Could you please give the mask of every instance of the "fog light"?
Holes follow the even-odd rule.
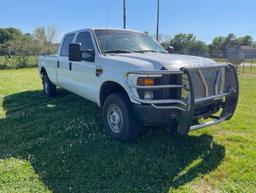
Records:
[[[147,100],[152,100],[154,97],[154,95],[152,91],[146,91],[144,94],[144,99]]]

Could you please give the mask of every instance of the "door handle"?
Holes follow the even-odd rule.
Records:
[[[69,62],[69,70],[72,71],[72,62]]]
[[[96,75],[97,77],[101,75],[103,73],[103,69],[102,68],[97,66],[96,69]]]
[[[60,62],[58,60],[57,62],[57,68],[61,67],[60,66]]]

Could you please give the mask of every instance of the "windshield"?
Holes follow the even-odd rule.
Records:
[[[142,53],[149,52],[166,53],[166,50],[162,47],[160,45],[147,35],[142,33],[136,32],[127,31],[119,30],[95,30],[96,37],[98,41],[99,46],[103,54],[104,53],[130,53],[135,52]]]

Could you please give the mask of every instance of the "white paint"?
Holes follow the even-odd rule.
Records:
[[[76,34],[73,41],[74,42],[79,32],[87,31],[91,33],[96,54],[95,57],[95,63],[83,61],[79,62],[72,62],[72,71],[69,70],[69,64],[68,57],[54,56],[39,56],[39,72],[43,66],[46,69],[49,79],[55,84],[67,90],[92,101],[100,105],[100,91],[103,84],[108,81],[113,81],[121,85],[127,92],[132,102],[136,103],[131,96],[132,89],[129,88],[126,81],[127,72],[145,71],[158,71],[163,67],[167,68],[170,71],[179,71],[180,68],[185,67],[195,67],[216,65],[215,61],[206,58],[184,55],[157,53],[140,53],[118,54],[110,54],[104,55],[100,53],[95,38],[93,29],[87,29],[71,32]],[[103,74],[97,78],[96,73],[96,67],[99,67],[103,69]],[[60,68],[57,70],[57,61],[60,61]],[[60,56],[60,48],[58,54]],[[132,82],[136,82],[135,80],[131,80]]]

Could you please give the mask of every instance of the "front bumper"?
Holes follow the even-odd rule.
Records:
[[[174,120],[178,118],[176,117],[179,117],[180,112],[179,110],[169,109],[157,109],[150,105],[133,104],[133,109],[136,119],[137,117],[137,120],[143,123],[150,124],[168,124],[169,122]]]
[[[140,121],[152,124],[153,123],[163,123],[167,124],[172,121],[176,121],[178,124],[177,128],[179,133],[184,134],[190,131],[213,125],[219,124],[223,121],[228,120],[233,116],[237,105],[239,92],[239,88],[237,75],[234,65],[220,65],[218,66],[214,66],[194,68],[183,68],[176,72],[161,71],[159,74],[163,73],[168,74],[185,74],[187,78],[189,89],[187,87],[188,95],[188,100],[168,99],[170,100],[144,100],[132,95],[134,100],[138,101],[141,104],[134,104],[133,107],[135,115]],[[206,79],[201,72],[212,68],[216,68],[218,73],[221,69],[225,69],[225,87],[228,87],[224,92],[218,91],[217,83],[218,85],[221,77],[217,73],[216,79],[211,91],[210,85],[208,85]],[[199,83],[195,83],[195,72],[201,80],[205,96],[201,97],[200,95]],[[164,85],[165,88],[169,87],[171,88],[185,85]],[[155,75],[157,72],[148,72],[146,76]],[[145,72],[140,74],[145,75]],[[202,122],[202,119],[207,120]],[[215,94],[211,94],[212,91]]]

